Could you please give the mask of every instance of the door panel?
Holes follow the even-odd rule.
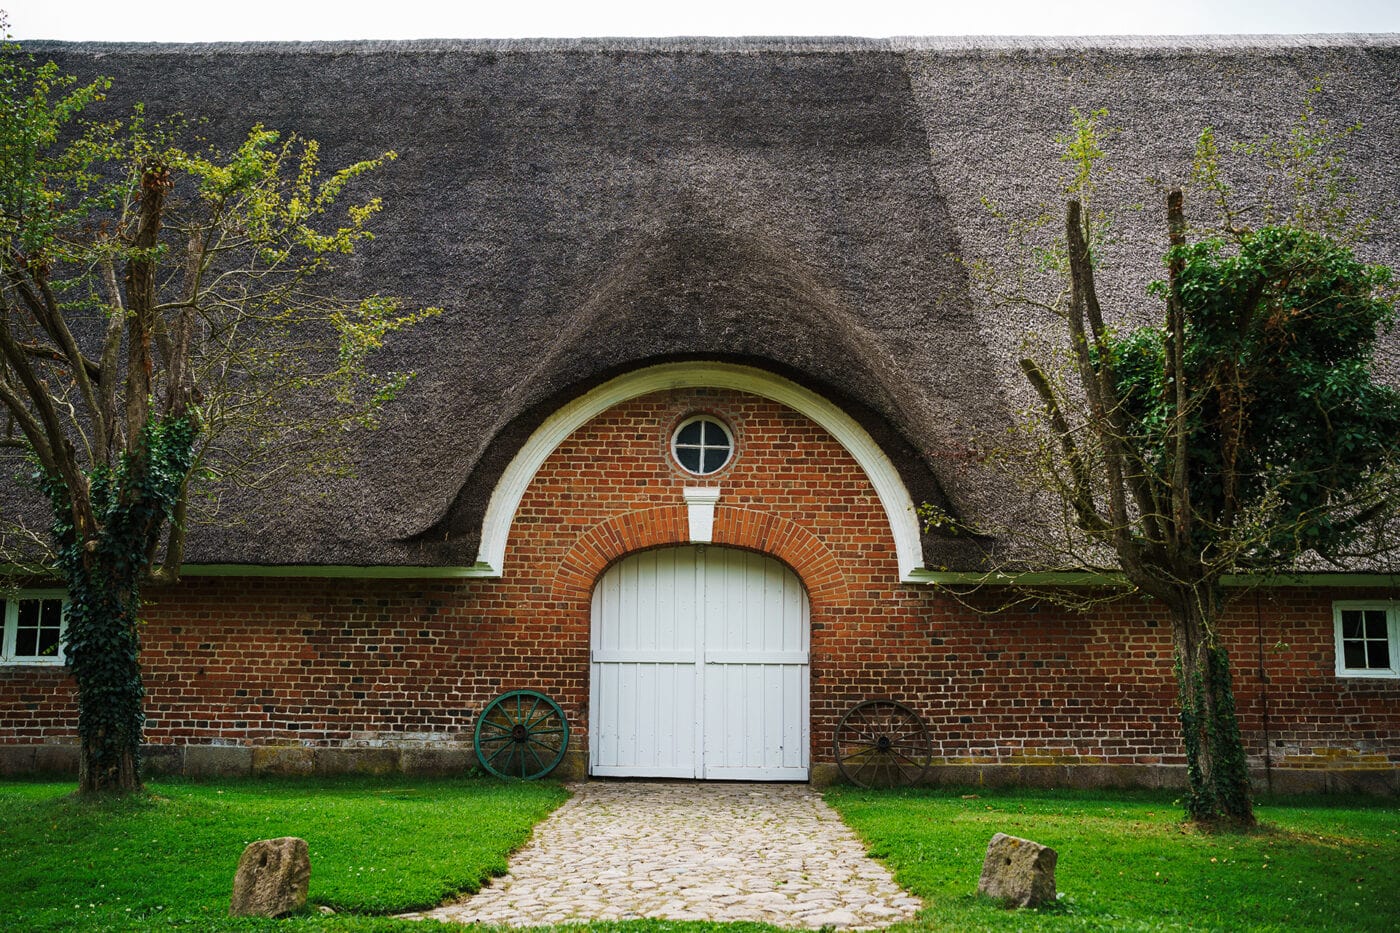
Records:
[[[636,553],[610,568],[595,588],[593,610],[590,746],[592,774],[790,780],[808,777],[808,602],[797,576],[777,561],[758,554],[726,548],[690,546]]]

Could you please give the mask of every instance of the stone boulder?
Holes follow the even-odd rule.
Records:
[[[1057,854],[1055,850],[1030,840],[998,833],[989,842],[978,887],[978,893],[1000,901],[1007,907],[1035,907],[1056,902],[1057,897],[1055,877]]]
[[[234,881],[230,916],[280,917],[301,909],[306,903],[310,874],[309,849],[305,840],[294,836],[257,841],[248,845],[240,859]]]

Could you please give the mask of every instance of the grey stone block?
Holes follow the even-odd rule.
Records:
[[[286,776],[311,775],[315,770],[315,754],[313,749],[299,746],[269,746],[253,748],[251,766],[254,773]]]
[[[1160,789],[1175,790],[1181,790],[1188,786],[1187,768],[1183,765],[1153,765],[1148,767],[1152,782],[1149,786]]]
[[[1324,793],[1327,789],[1327,773],[1321,770],[1299,769],[1273,769],[1270,778],[1271,793],[1285,795],[1313,794]]]
[[[1020,767],[1020,778],[1017,786],[1038,789],[1060,788],[1072,786],[1069,773],[1071,769],[1062,765],[1025,765]]]
[[[924,783],[930,786],[978,786],[981,781],[981,767],[973,765],[938,764],[929,766],[924,778]]]
[[[399,750],[390,748],[316,748],[314,756],[314,773],[327,775],[344,774],[360,774],[383,775],[395,773],[399,770]]]
[[[147,745],[142,747],[142,763],[143,773],[149,776],[180,775],[184,774],[184,758],[185,746],[167,745]]]
[[[474,752],[468,748],[456,748],[406,747],[400,750],[399,767],[404,774],[430,776],[453,776],[467,774],[476,763]]]
[[[213,777],[236,777],[247,776],[252,773],[252,748],[238,746],[216,746],[190,745],[185,748],[185,776],[200,778]]]
[[[1066,773],[1069,787],[1084,789],[1120,789],[1154,787],[1154,777],[1151,766],[1143,765],[1111,765],[1100,764],[1067,766]]]
[[[1356,770],[1341,770],[1330,772],[1329,791],[1336,793],[1373,795],[1378,796],[1393,796],[1400,792],[1400,783],[1396,782],[1400,774],[1400,769],[1358,769]]]
[[[576,781],[585,779],[587,775],[588,761],[587,751],[580,749],[569,749],[565,754],[559,765],[550,773],[549,778],[565,781]],[[472,764],[476,763],[474,754]]]
[[[979,768],[979,779],[977,783],[982,786],[1003,788],[1008,787],[1023,787],[1023,774],[1024,766],[1016,765],[984,765]]]
[[[49,744],[36,746],[34,769],[35,773],[69,776],[76,777],[79,771],[80,755],[80,748],[76,745]]]
[[[35,769],[35,759],[37,746],[31,745],[17,745],[15,746],[0,746],[0,776],[22,776],[34,773]]]

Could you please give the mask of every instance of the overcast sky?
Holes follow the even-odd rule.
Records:
[[[489,2],[404,0],[317,2],[279,0],[0,0],[0,7],[8,10],[13,35],[20,39],[167,41],[634,36],[839,35],[879,37],[901,35],[1055,35],[1400,32],[1400,0],[1133,0],[1066,2],[1059,0],[924,0],[917,2],[794,0],[616,0],[612,2],[503,0]]]

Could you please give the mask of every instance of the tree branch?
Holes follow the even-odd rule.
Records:
[[[1048,379],[1033,360],[1024,358],[1019,362],[1023,372],[1039,396],[1054,433],[1069,466],[1072,483],[1070,502],[1084,531],[1105,536],[1109,531],[1109,523],[1098,512],[1093,493],[1092,475],[1074,441],[1071,430]]]
[[[95,526],[88,496],[87,480],[77,463],[57,409],[45,383],[40,379],[11,333],[8,313],[0,321],[0,351],[20,381],[29,399],[37,410],[37,416],[31,412],[7,381],[0,381],[0,398],[16,417],[43,465],[67,485],[75,533],[80,540],[85,539]]]
[[[141,167],[141,190],[136,233],[133,238],[131,257],[127,262],[126,281],[129,306],[127,316],[128,350],[126,413],[127,442],[135,446],[148,420],[153,372],[152,346],[156,299],[156,263],[154,254],[164,210],[165,199],[171,187],[170,173],[165,166],[154,162]]]
[[[113,450],[120,446],[122,437],[122,423],[118,415],[117,387],[120,380],[119,365],[122,336],[126,323],[121,291],[113,260],[108,256],[103,260],[102,279],[107,292],[107,299],[110,310],[102,350],[98,387],[103,408],[103,419],[98,426],[98,454],[103,463],[110,463]]]
[[[1186,225],[1183,194],[1180,189],[1173,189],[1167,196],[1167,219],[1171,257],[1168,264],[1168,282],[1166,344],[1164,351],[1165,378],[1171,394],[1168,403],[1170,414],[1168,444],[1171,454],[1170,496],[1171,506],[1171,548],[1179,554],[1190,548],[1193,535],[1193,521],[1189,475],[1189,424],[1188,419],[1189,389],[1186,383],[1184,358],[1185,344],[1185,317],[1180,298],[1180,278],[1184,270],[1184,258],[1178,252],[1186,243]]]

